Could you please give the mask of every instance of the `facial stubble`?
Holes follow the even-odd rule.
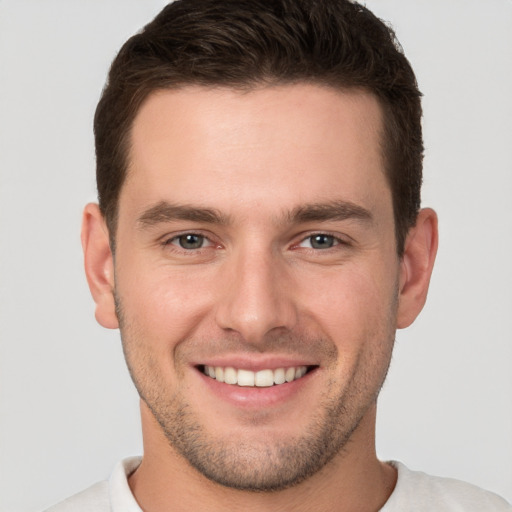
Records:
[[[337,456],[342,458],[354,432],[367,412],[375,403],[387,373],[394,341],[394,319],[396,315],[396,299],[392,308],[394,317],[386,328],[378,354],[372,354],[371,375],[354,371],[349,380],[350,385],[336,391],[339,386],[333,378],[328,381],[317,408],[322,413],[313,415],[313,419],[300,435],[269,441],[268,437],[262,436],[258,439],[232,436],[228,424],[223,439],[213,436],[199,418],[184,395],[177,389],[171,391],[161,378],[158,362],[144,344],[140,334],[126,319],[119,297],[116,294],[116,311],[119,322],[124,353],[131,377],[139,394],[159,425],[172,449],[209,480],[226,487],[245,491],[262,492],[280,491],[297,485],[318,472]],[[301,336],[300,346],[316,347],[323,352],[326,360],[335,366],[339,351],[332,341],[307,339]],[[262,420],[264,414],[254,416],[254,424]]]

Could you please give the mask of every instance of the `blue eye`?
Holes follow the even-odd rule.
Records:
[[[193,250],[202,248],[209,243],[207,238],[201,235],[192,233],[187,233],[174,238],[170,241],[175,245],[179,245],[181,248],[188,250]]]
[[[301,242],[300,246],[305,247],[316,249],[328,249],[339,244],[339,240],[335,237],[331,235],[325,234],[316,234],[308,237]]]

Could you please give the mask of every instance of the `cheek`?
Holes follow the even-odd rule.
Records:
[[[342,389],[346,403],[353,407],[362,407],[377,396],[387,373],[394,343],[396,316],[396,287],[391,281],[384,283],[357,272],[352,272],[335,282],[331,279],[331,286],[336,286],[336,290],[326,293],[316,304],[315,324],[320,325],[326,336],[336,345],[338,356],[333,368],[333,389]]]
[[[318,282],[317,293],[313,294],[309,293],[308,305],[309,313],[322,328],[327,336],[333,340],[342,352],[358,352],[369,346],[381,343],[393,333],[396,320],[396,305],[397,289],[396,280],[391,271],[386,274],[371,272],[365,272],[356,268],[351,269],[345,268],[324,277],[323,282]],[[377,280],[376,275],[381,276]]]
[[[122,303],[125,319],[145,337],[150,337],[155,344],[161,343],[163,348],[168,347],[169,342],[176,344],[183,339],[190,336],[209,307],[212,299],[212,291],[211,280],[202,272],[162,266],[149,268],[140,262],[135,262],[125,266],[131,270],[123,273],[121,265],[116,277],[116,292]]]

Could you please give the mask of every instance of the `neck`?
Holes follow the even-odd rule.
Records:
[[[156,425],[151,413],[142,405],[144,452],[143,461],[137,470],[129,479],[129,485],[138,503],[145,512],[173,512],[206,509],[210,512],[224,511],[230,509],[258,512],[271,509],[282,512],[298,512],[314,510],[325,512],[346,512],[356,510],[374,512],[380,510],[389,497],[396,483],[396,471],[390,466],[379,461],[375,452],[375,426],[376,406],[372,407],[364,417],[341,453],[309,479],[294,487],[274,492],[249,492],[228,488],[210,481],[196,470],[171,447]]]

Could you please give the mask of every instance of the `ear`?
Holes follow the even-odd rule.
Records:
[[[399,301],[397,321],[397,328],[404,328],[410,326],[422,309],[425,303],[438,245],[438,225],[436,213],[430,208],[420,210],[415,226],[410,229],[406,239],[404,253],[400,265],[399,296]]]
[[[81,237],[84,254],[85,271],[90,290],[96,305],[95,318],[104,327],[114,329],[119,327],[115,309],[114,292],[114,263],[109,241],[109,235],[107,227],[98,205],[93,203],[86,205],[83,215]]]

